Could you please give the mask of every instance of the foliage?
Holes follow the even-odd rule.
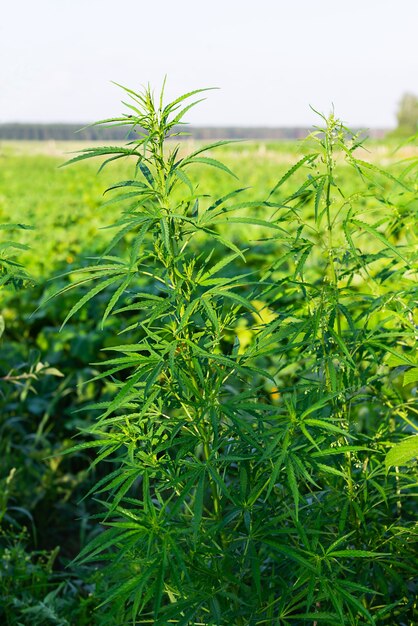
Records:
[[[78,124],[60,123],[0,123],[0,140],[39,141],[72,141],[76,140],[87,141],[124,141],[130,129],[122,126],[106,128],[89,125],[81,129]],[[308,130],[303,128],[239,127],[223,127],[189,127],[189,131],[194,139],[207,141],[221,138],[243,138],[260,140],[295,139],[306,135]]]
[[[404,465],[417,458],[418,456],[418,439],[416,435],[405,438],[391,449],[386,456],[386,464],[388,467],[395,466]]]
[[[82,625],[91,623],[92,597],[88,595],[82,581],[74,577],[54,573],[54,564],[59,548],[49,552],[44,550],[33,550],[29,547],[30,543],[25,531],[2,532],[0,538],[2,549],[0,564],[0,572],[2,583],[0,590],[0,616],[3,623],[12,626],[17,626],[22,624],[65,626],[75,623]]]
[[[85,584],[75,576],[65,578],[53,569],[60,547],[50,548],[56,534],[48,525],[54,518],[50,511],[46,514],[49,503],[56,507],[75,487],[65,487],[65,481],[57,477],[60,459],[44,458],[62,446],[62,442],[54,445],[48,434],[48,423],[53,408],[60,401],[60,387],[51,383],[51,377],[64,377],[59,370],[40,360],[39,351],[31,350],[27,353],[19,337],[21,350],[14,349],[9,337],[13,332],[13,323],[6,326],[1,315],[2,352],[0,362],[0,597],[0,622],[9,625],[40,624],[70,625],[72,617],[79,624],[86,623],[91,601],[85,592]],[[4,239],[1,244],[1,285],[3,290],[27,287],[33,282],[25,270],[15,257],[17,251],[27,250],[27,245]],[[20,224],[4,224],[0,228],[5,231],[28,229]],[[36,548],[39,542],[49,545],[47,549]],[[41,397],[32,396],[38,392]]]
[[[17,262],[15,258],[17,250],[27,249],[27,246],[9,239],[3,239],[0,244],[0,286],[3,292],[5,287],[13,287],[17,289],[21,287],[30,280],[28,275],[20,263]],[[26,229],[30,227],[20,224],[14,224],[8,223],[6,224],[0,224],[0,231],[10,232],[19,229]],[[5,329],[5,323],[3,315],[0,314],[0,339],[3,334]]]
[[[279,179],[263,202],[248,201],[241,187],[214,199],[202,194],[192,175],[194,165],[205,165],[231,176],[231,169],[208,154],[223,141],[181,155],[179,146],[166,145],[192,104],[186,102],[203,90],[192,92],[167,105],[148,88],[139,94],[127,88],[129,113],[104,123],[130,125],[138,136],[124,147],[88,148],[69,162],[101,157],[103,166],[126,157],[135,159],[135,175],[111,186],[108,206],[121,205],[121,216],[113,223],[116,233],[103,254],[78,272],[78,278],[60,292],[84,290],[69,310],[64,323],[104,294],[109,294],[101,317],[104,329],[110,323],[122,340],[110,346],[110,353],[92,382],[107,380],[111,396],[86,408],[99,416],[81,428],[83,441],[72,448],[73,452],[96,451],[91,468],[110,462],[112,469],[90,488],[102,506],[102,531],[79,553],[76,564],[100,563],[103,575],[97,589],[104,610],[99,623],[249,624],[409,624],[415,617],[413,573],[418,561],[408,548],[414,531],[413,467],[385,471],[387,441],[405,440],[415,411],[410,384],[403,388],[398,378],[413,362],[416,322],[416,191],[410,163],[399,177],[357,156],[362,143],[331,114],[308,140],[306,154]],[[347,193],[338,180],[341,160],[357,177],[356,191]],[[304,178],[289,193],[288,186],[303,172]]]

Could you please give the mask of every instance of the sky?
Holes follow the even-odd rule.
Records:
[[[122,113],[123,93],[112,81],[123,84],[135,90],[148,83],[157,90],[167,74],[167,97],[172,98],[196,88],[219,87],[217,91],[208,92],[207,99],[186,117],[190,124],[212,126],[305,126],[316,122],[310,105],[327,114],[334,105],[336,115],[350,126],[391,128],[396,124],[397,105],[404,92],[418,93],[418,0],[209,0],[2,0],[0,11],[0,122],[88,122]]]

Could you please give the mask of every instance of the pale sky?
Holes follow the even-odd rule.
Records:
[[[0,122],[19,121],[48,122],[88,122],[122,113],[122,92],[110,82],[115,81],[136,89],[148,82],[157,88],[168,74],[167,96],[175,96],[199,87],[216,86],[221,90],[208,93],[207,100],[188,115],[187,121],[195,125],[276,126],[309,125],[316,121],[309,104],[328,114],[333,102],[337,115],[350,125],[368,127],[394,127],[397,104],[404,91],[418,94],[418,0],[153,0],[0,0]]]

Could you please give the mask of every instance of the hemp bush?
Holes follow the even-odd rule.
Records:
[[[130,127],[128,145],[86,149],[68,163],[95,157],[104,158],[101,168],[125,156],[135,161],[133,178],[113,184],[106,210],[122,207],[112,226],[117,233],[101,257],[79,271],[79,278],[64,289],[92,285],[69,311],[64,323],[100,292],[111,292],[101,322],[117,318],[119,331],[98,379],[106,379],[114,394],[109,401],[89,406],[99,417],[81,432],[91,440],[74,446],[73,451],[90,450],[92,467],[108,462],[110,470],[88,493],[102,503],[102,530],[77,557],[78,564],[97,563],[102,571],[98,623],[177,625],[414,624],[414,570],[418,562],[409,547],[414,531],[414,467],[408,458],[403,466],[385,467],[385,455],[391,443],[411,436],[414,413],[413,394],[416,335],[416,182],[410,162],[399,176],[356,157],[364,143],[331,114],[306,142],[307,152],[276,184],[267,198],[259,202],[245,201],[245,189],[239,188],[219,198],[207,198],[193,177],[194,166],[206,165],[231,176],[229,168],[211,156],[222,141],[186,153],[174,140],[180,134],[183,117],[195,103],[189,100],[204,90],[187,93],[167,105],[148,88],[138,93],[127,88],[129,113],[102,122]],[[358,178],[358,191],[348,196],[339,185],[340,167],[351,167]],[[248,232],[248,242],[238,241],[233,232],[238,224]],[[303,171],[305,182],[290,187]]]

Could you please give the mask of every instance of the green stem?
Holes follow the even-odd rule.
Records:
[[[214,515],[216,519],[219,519],[221,510],[220,505],[220,500],[216,484],[212,476],[210,474],[209,478],[209,482],[211,490],[213,506]],[[210,447],[206,438],[203,443],[204,460],[208,463],[210,456]]]

